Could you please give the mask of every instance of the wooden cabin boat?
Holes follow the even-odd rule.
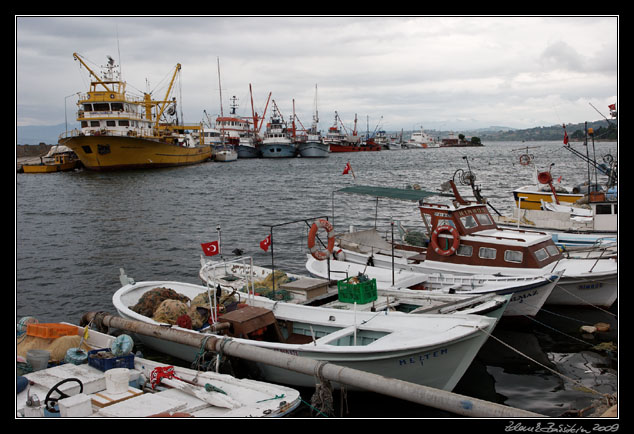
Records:
[[[564,257],[553,241],[551,234],[539,231],[498,227],[485,205],[468,203],[458,196],[452,205],[428,203],[423,202],[419,207],[423,221],[431,238],[430,244],[426,249],[409,246],[394,246],[394,268],[427,273],[443,272],[461,274],[497,274],[506,276],[533,275],[562,272],[562,276],[545,304],[594,305],[609,308],[617,298],[618,280],[617,262],[612,258],[577,259]],[[346,261],[366,264],[371,260],[376,267],[392,268],[392,249],[358,248],[359,243],[354,243],[351,236],[347,235],[347,240],[339,238],[340,246]]]

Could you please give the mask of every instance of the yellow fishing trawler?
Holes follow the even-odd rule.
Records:
[[[73,53],[74,59],[87,69],[91,77],[90,89],[86,94],[79,94],[77,121],[81,123],[81,129],[66,132],[61,135],[58,143],[66,146],[73,150],[87,170],[113,170],[155,168],[196,164],[210,159],[212,154],[211,144],[205,144],[201,125],[180,125],[176,113],[176,98],[169,98],[182,65],[177,64],[164,100],[154,101],[149,93],[144,93],[142,97],[136,97],[126,94],[126,83],[120,79],[120,71],[112,58],[108,56],[108,63],[104,65],[101,78],[89,67],[79,54]]]

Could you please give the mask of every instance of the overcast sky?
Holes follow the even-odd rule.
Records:
[[[224,112],[228,112],[230,96],[238,97],[238,114],[251,116],[249,83],[252,87],[255,110],[262,114],[269,91],[286,119],[292,114],[292,99],[301,122],[308,127],[311,122],[317,84],[317,104],[322,132],[333,123],[336,110],[350,129],[356,113],[360,131],[377,127],[391,131],[418,128],[452,130],[497,126],[524,128],[602,119],[589,103],[608,116],[608,105],[618,101],[618,16],[578,17],[451,17],[344,17],[324,16],[296,17],[130,17],[114,16],[52,17],[16,16],[16,125],[52,125],[64,123],[66,102],[68,120],[74,120],[76,110],[74,93],[88,90],[88,73],[73,57],[74,51],[82,55],[96,72],[112,56],[121,66],[123,78],[135,95],[151,89],[155,98],[162,98],[177,62],[182,65],[179,97],[186,123],[199,123],[205,112],[215,118],[220,112],[217,62],[219,58]]]

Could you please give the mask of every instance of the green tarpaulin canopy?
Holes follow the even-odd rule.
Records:
[[[449,196],[453,197],[453,195],[439,192],[432,192],[411,188],[404,189],[402,188],[396,188],[372,186],[353,185],[335,191],[339,193],[344,193],[364,195],[394,199],[414,201],[422,200],[430,196]]]

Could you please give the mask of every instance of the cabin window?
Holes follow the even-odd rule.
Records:
[[[509,262],[518,263],[522,263],[523,259],[523,251],[506,250],[504,254],[504,257],[505,261]]]
[[[456,252],[456,255],[461,256],[467,257],[471,257],[473,252],[473,246],[468,245],[460,244]]]
[[[127,120],[120,120],[119,122],[119,126],[124,126],[128,127],[129,125],[129,121]]]
[[[480,224],[483,225],[492,225],[493,223],[489,215],[485,214],[477,214],[477,218]]]
[[[92,152],[91,147],[88,145],[83,145],[82,148],[84,152],[84,153],[89,154],[93,153]]]
[[[536,251],[535,250],[535,255],[538,260],[539,261],[543,261],[549,257],[549,256],[545,249],[543,248]]]
[[[607,215],[612,214],[612,205],[610,204],[604,204],[602,205],[596,205],[596,207],[595,214],[600,215]]]
[[[560,252],[556,245],[550,245],[546,247],[547,251],[550,255],[551,256],[557,256]]]
[[[81,127],[84,128],[88,127],[88,122],[86,121],[81,121]]]
[[[479,250],[479,257],[483,259],[496,259],[496,254],[497,250],[494,248],[481,247]]]
[[[110,107],[108,103],[95,103],[94,106],[94,110],[97,111],[109,111],[110,109]]]
[[[92,104],[83,104],[83,110],[88,112],[92,111]]]
[[[124,109],[123,104],[121,103],[111,103],[111,107],[113,111],[123,111]]]
[[[449,219],[438,219],[438,226],[441,226],[445,225],[450,226],[455,228],[455,224],[453,220]]]
[[[97,144],[98,149],[98,153],[101,155],[105,155],[110,153],[110,146],[106,144],[106,145]]]
[[[460,219],[464,228],[466,229],[470,229],[478,226],[478,224],[476,220],[472,215],[467,215],[469,216],[461,217]]]
[[[100,126],[100,122],[98,121],[91,121],[90,124],[91,127],[98,127]]]
[[[109,120],[105,122],[108,127],[114,127],[116,126],[116,122],[114,121]]]

